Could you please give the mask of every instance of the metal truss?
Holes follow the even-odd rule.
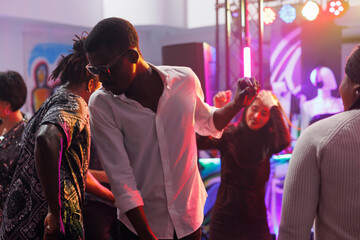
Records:
[[[243,77],[243,70],[244,66],[243,61],[243,48],[247,46],[251,47],[252,57],[252,74],[262,85],[263,81],[263,65],[262,61],[263,49],[263,30],[262,11],[259,10],[263,8],[263,0],[238,0],[231,3],[227,0],[222,4],[217,3],[217,11],[221,8],[226,8],[226,17],[225,26],[226,30],[225,43],[225,62],[226,84],[227,89],[235,90],[237,81],[239,78]],[[219,45],[217,44],[216,48],[218,49]],[[218,29],[216,34],[219,35]]]

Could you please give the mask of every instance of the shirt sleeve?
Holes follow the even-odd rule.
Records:
[[[289,167],[286,176],[284,188],[284,192],[282,202],[282,207],[281,220],[279,232],[279,240],[307,240],[310,238],[311,230],[316,213],[319,199],[320,181],[320,171],[317,164],[318,152],[317,142],[320,143],[319,139],[314,138],[314,133],[310,129],[306,129],[299,138],[296,144],[289,163]]]
[[[136,184],[135,178],[124,144],[124,140],[122,132],[116,124],[110,103],[111,99],[105,99],[108,96],[98,95],[91,98],[89,102],[90,118],[90,124],[93,138],[97,151],[98,155],[106,173],[108,176],[112,191],[116,200],[115,205],[120,211],[124,213],[136,207],[144,205],[142,198]]]
[[[195,73],[191,71],[192,75],[194,79],[195,85],[196,102],[194,103],[196,104],[195,109],[195,131],[199,134],[204,136],[208,136],[208,135],[212,136],[216,138],[220,138],[222,135],[223,131],[216,130],[213,119],[214,112],[218,109],[215,107],[211,106],[205,102],[204,101],[204,94],[199,80]]]
[[[74,137],[83,130],[85,126],[88,126],[89,120],[88,109],[85,101],[79,98],[69,98],[68,101],[59,101],[51,106],[42,120],[40,124],[41,125],[49,123],[56,125],[63,134],[65,139],[64,145],[68,149],[70,146]]]

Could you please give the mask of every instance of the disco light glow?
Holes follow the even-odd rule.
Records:
[[[244,69],[244,77],[251,77],[251,51],[250,47],[245,47],[243,51]]]
[[[274,10],[273,9],[269,7],[265,7],[263,10],[263,15],[264,23],[268,25],[269,24],[273,23],[276,18],[276,14]]]
[[[314,68],[316,69],[313,69],[310,75],[310,79],[312,84],[315,86],[316,86],[318,72],[318,68]]]
[[[328,6],[327,8],[329,12],[330,13],[337,17],[343,14],[348,7],[346,2],[339,0],[332,0],[328,2]]]
[[[290,4],[286,4],[282,6],[279,12],[279,17],[286,23],[292,23],[296,18],[296,9],[292,6]]]
[[[304,6],[301,12],[302,14],[307,20],[312,21],[316,19],[319,14],[320,10],[320,8],[319,6],[316,2],[312,1],[308,1]]]

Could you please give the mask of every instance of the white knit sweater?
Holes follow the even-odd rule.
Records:
[[[315,123],[307,128],[300,136],[293,151],[285,181],[284,192],[282,203],[281,221],[278,240],[309,240],[311,229],[315,219],[315,240],[329,240],[338,239],[345,240],[360,239],[360,110],[352,110],[338,114]]]

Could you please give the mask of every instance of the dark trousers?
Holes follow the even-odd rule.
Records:
[[[109,206],[103,203],[96,201],[89,201],[85,200],[84,203],[83,215],[85,234],[85,240],[102,240],[117,239],[117,222],[118,224],[117,215],[117,208]]]
[[[139,237],[130,230],[122,223],[119,220],[118,225],[119,231],[118,233],[120,237],[119,236],[119,240],[139,240]],[[174,230],[174,235],[173,240],[201,240],[201,230],[200,228],[191,234],[179,239],[179,237],[178,239]],[[166,240],[165,238],[164,240]]]

